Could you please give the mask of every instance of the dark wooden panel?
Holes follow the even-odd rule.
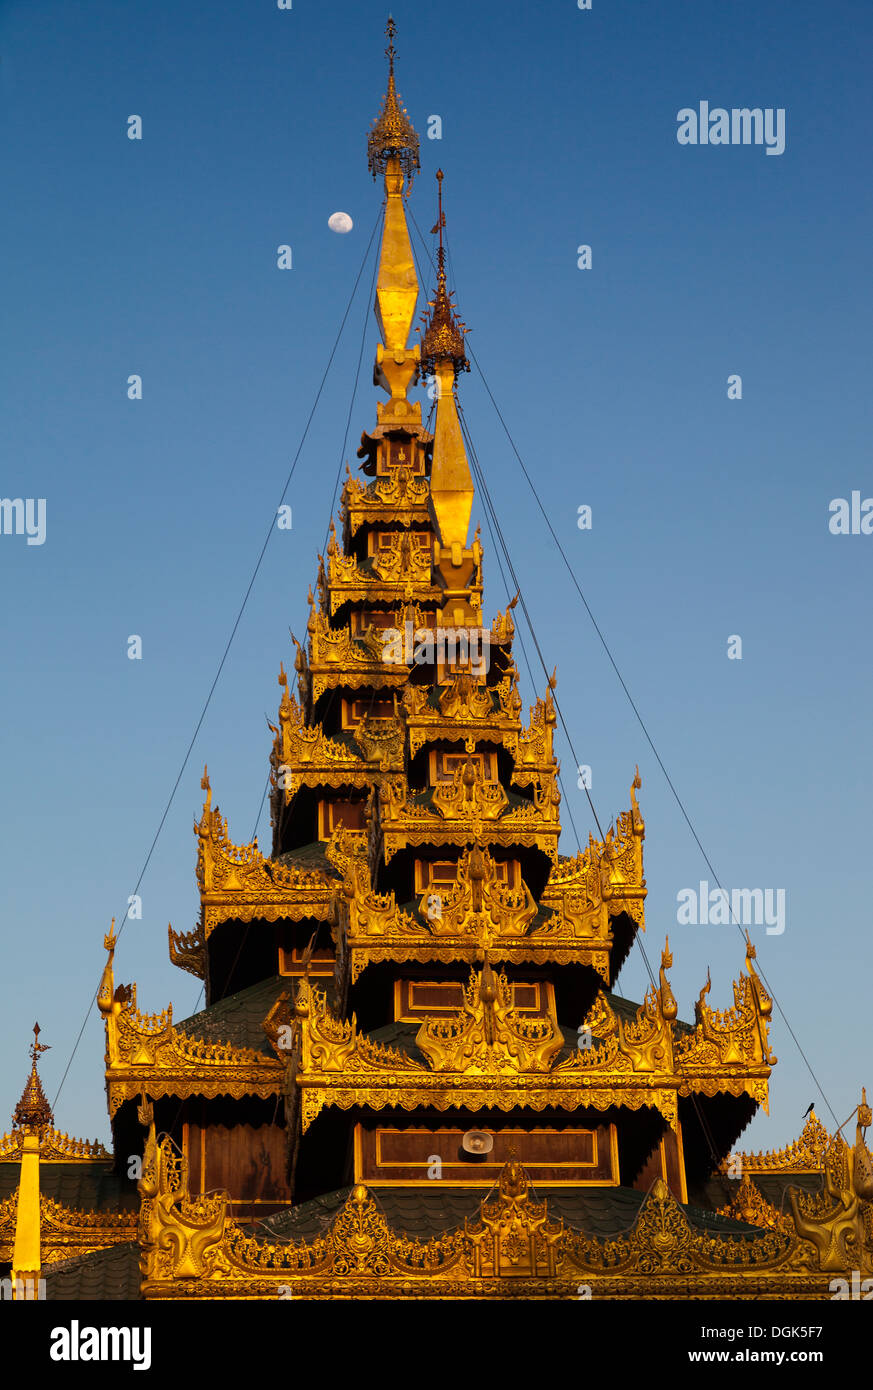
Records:
[[[291,1194],[285,1174],[286,1161],[285,1130],[277,1126],[223,1125],[188,1123],[189,1187],[193,1193],[225,1188],[236,1201],[266,1202],[290,1199]],[[201,1166],[199,1155],[205,1150],[205,1171]]]
[[[432,888],[436,892],[453,887],[457,880],[458,860],[444,859],[431,860],[415,859],[415,892],[420,893]],[[519,889],[521,881],[520,865],[518,860],[497,860],[494,865],[496,881],[510,888]]]
[[[427,1017],[437,1017],[457,1012],[463,1008],[463,985],[458,981],[406,978],[397,982],[395,993],[395,1021],[422,1021]],[[521,1012],[544,1016],[548,1006],[548,984],[543,981],[530,982],[512,982],[513,1007]]]
[[[489,1154],[477,1157],[465,1156],[460,1144],[465,1131],[459,1128],[396,1128],[358,1124],[355,1134],[355,1179],[385,1185],[415,1185],[440,1180],[454,1184],[491,1186],[512,1154],[526,1167],[535,1183],[543,1184],[614,1184],[618,1177],[614,1164],[614,1126],[601,1126],[596,1130],[535,1128],[491,1130],[495,1144]],[[435,1157],[441,1160],[441,1170],[434,1165]]]
[[[319,802],[319,839],[329,839],[334,830],[341,824],[348,829],[364,829],[366,825],[366,799],[355,800],[347,798],[345,799],[324,799]]]
[[[295,978],[302,976],[304,972],[303,957],[306,944],[279,945],[278,953],[279,975]],[[316,947],[311,955],[310,974],[314,977],[331,979],[334,973],[335,953],[333,946],[329,945]]]

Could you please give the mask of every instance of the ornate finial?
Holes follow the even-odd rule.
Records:
[[[673,967],[673,958],[669,946],[669,937],[666,936],[664,949],[661,956],[661,964],[659,974],[659,996],[661,1011],[664,1018],[671,1021],[676,1019],[678,1015],[678,1007],[665,971]]]
[[[201,788],[206,794],[206,798],[204,808],[205,812],[209,811],[211,804],[211,786],[208,774],[207,765],[204,765],[203,775],[201,779]]]
[[[54,1124],[53,1112],[44,1093],[38,1073],[37,1066],[39,1055],[49,1049],[49,1045],[40,1044],[38,1040],[40,1029],[37,1021],[34,1026],[34,1041],[29,1050],[32,1061],[31,1071],[20,1099],[13,1113],[13,1125],[17,1127],[35,1128],[43,1131]]]
[[[631,811],[632,819],[635,830],[641,833],[644,829],[644,822],[642,817],[637,799],[636,793],[642,786],[642,780],[640,776],[638,764],[635,768],[635,774],[632,782],[630,791],[631,801]]]
[[[34,1033],[34,1042],[29,1049],[32,1060],[35,1062],[40,1054],[45,1051],[50,1049],[50,1045],[46,1045],[40,1044],[38,1040],[41,1030],[38,1022],[35,1022],[33,1031]]]
[[[516,1147],[511,1144],[508,1159],[501,1171],[498,1181],[498,1187],[500,1195],[505,1201],[515,1201],[524,1197],[528,1190],[528,1184],[525,1172],[518,1159]]]
[[[419,138],[412,125],[396,91],[394,71],[395,50],[393,40],[397,27],[390,16],[385,30],[389,41],[386,55],[389,60],[388,86],[380,114],[374,121],[368,136],[368,166],[374,178],[380,172],[384,174],[390,160],[395,160],[410,186],[415,172],[419,171]]]
[[[442,170],[438,170],[436,175],[438,183],[438,220],[431,232],[439,233],[437,289],[434,300],[428,302],[432,310],[431,316],[421,315],[426,325],[421,344],[421,371],[426,374],[434,374],[438,363],[453,363],[456,378],[460,371],[470,371],[470,365],[464,350],[464,338],[467,331],[463,322],[457,317],[452,303],[453,293],[447,291],[445,264],[445,251],[442,232],[446,222],[442,204],[442,183],[444,176]]]
[[[479,981],[479,1000],[483,1007],[483,1014],[484,1030],[486,1043],[490,1046],[494,1044],[496,1037],[496,1018],[494,1006],[499,996],[498,984],[490,962],[488,948],[484,953],[483,965]]]
[[[699,1025],[704,1017],[703,1012],[705,1005],[705,1000],[711,989],[711,975],[709,965],[707,971],[707,979],[705,984],[701,989],[698,1000],[695,1003],[695,1015],[696,1021]]]
[[[442,206],[442,183],[444,178],[444,174],[442,170],[438,169],[436,175],[438,186],[438,219],[436,224],[431,230],[431,234],[439,233],[439,242],[438,257],[441,257],[443,253],[443,238],[442,233],[445,226],[445,215]]]

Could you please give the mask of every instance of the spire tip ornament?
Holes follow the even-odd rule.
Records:
[[[442,183],[445,175],[441,169],[436,174],[438,186],[438,220],[431,232],[439,234],[437,286],[434,300],[428,301],[432,311],[430,315],[422,314],[425,325],[421,343],[421,372],[427,375],[438,375],[438,366],[451,364],[456,382],[459,372],[471,370],[466,354],[464,339],[468,330],[457,315],[453,303],[454,293],[447,290],[443,230],[446,224],[442,201]]]
[[[34,1040],[29,1050],[32,1061],[31,1071],[20,1099],[13,1113],[13,1125],[17,1127],[43,1130],[54,1125],[53,1112],[43,1090],[37,1069],[39,1055],[49,1049],[49,1045],[39,1044],[40,1027],[37,1021],[34,1025]]]
[[[373,120],[367,143],[368,167],[375,180],[379,173],[385,174],[390,161],[395,161],[405,177],[408,193],[415,173],[420,169],[419,154],[419,138],[396,91],[394,69],[395,51],[393,41],[397,26],[390,16],[385,29],[389,44],[385,51],[389,61],[388,85],[379,116]]]

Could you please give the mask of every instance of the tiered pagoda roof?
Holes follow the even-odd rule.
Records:
[[[0,1207],[0,1258],[30,1274],[73,1255],[52,1277],[54,1290],[130,1288],[133,1251],[140,1252],[143,1298],[276,1298],[278,1284],[297,1297],[576,1297],[581,1282],[607,1297],[677,1296],[824,1297],[829,1271],[851,1258],[873,1269],[873,1172],[862,1134],[871,1114],[862,1100],[854,1149],[837,1136],[804,1141],[780,1161],[747,1157],[739,1201],[731,1200],[730,1148],[769,1093],[771,1001],[758,973],[751,939],[730,1008],[712,1006],[708,978],[686,1024],[668,983],[673,954],[665,944],[658,981],[638,1005],[615,994],[617,976],[646,920],[640,777],[634,774],[627,811],[575,856],[562,856],[554,675],[522,723],[512,603],[489,622],[484,613],[483,547],[471,524],[474,490],[457,403],[466,331],[448,289],[440,172],[436,288],[419,347],[408,340],[420,293],[404,207],[419,160],[418,138],[395,90],[394,22],[389,24],[389,91],[368,139],[368,162],[385,195],[375,311],[380,331],[373,380],[386,394],[358,451],[365,483],[348,475],[310,597],[305,644],[295,641],[293,686],[283,666],[270,756],[272,848],[233,843],[204,770],[205,805],[195,826],[200,915],[191,931],[169,930],[170,960],[203,982],[206,1005],[187,1020],[138,1011],[136,985],[116,985],[114,928],[97,998],[106,1029],[106,1087],[115,1156],[58,1138],[37,1072],[38,1042],[11,1138],[0,1142],[0,1173],[17,1162],[21,1179]],[[119,1199],[110,1213],[76,1211],[49,1196],[44,1174],[67,1144],[71,1161],[100,1168]],[[818,1192],[791,1191],[778,1215],[754,1181],[773,1172],[818,1180]],[[408,391],[425,377],[436,387],[432,429]]]

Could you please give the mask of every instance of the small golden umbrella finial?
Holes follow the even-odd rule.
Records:
[[[13,1125],[21,1127],[43,1129],[54,1124],[54,1119],[52,1109],[44,1093],[37,1069],[38,1059],[41,1053],[49,1050],[49,1046],[39,1043],[40,1028],[38,1022],[34,1024],[34,1040],[29,1049],[32,1062],[31,1071],[20,1099],[13,1113]]]
[[[438,186],[438,219],[431,231],[440,235],[437,256],[437,286],[434,299],[428,302],[432,313],[422,315],[425,325],[421,343],[421,372],[426,375],[435,374],[441,363],[452,366],[456,379],[459,372],[471,370],[465,351],[464,340],[467,329],[456,313],[453,303],[454,293],[447,290],[443,233],[446,223],[442,202],[443,170],[438,170],[436,175]]]
[[[396,54],[393,41],[397,27],[390,15],[386,27],[388,46],[385,51],[389,61],[388,86],[379,116],[375,118],[368,136],[368,166],[374,178],[380,173],[384,174],[391,161],[395,161],[410,186],[415,172],[419,171],[419,138],[413,127],[396,91],[394,67]]]

